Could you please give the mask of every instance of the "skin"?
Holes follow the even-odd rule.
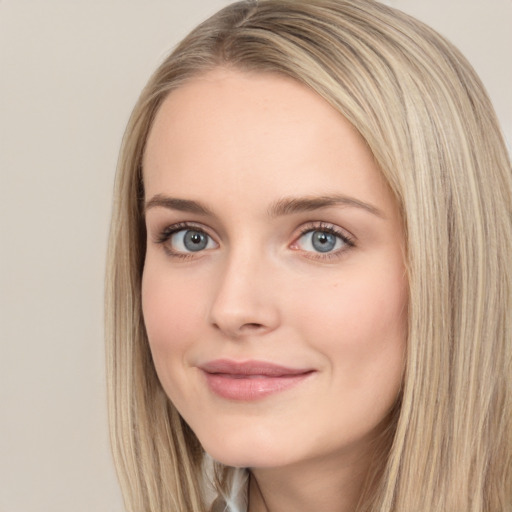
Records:
[[[308,88],[285,77],[219,68],[197,77],[169,95],[158,112],[148,140],[143,164],[148,240],[142,288],[144,316],[155,367],[165,391],[210,454],[224,464],[251,468],[250,511],[353,511],[373,453],[371,444],[382,430],[384,421],[399,393],[403,373],[406,332],[407,285],[403,257],[404,237],[398,207],[364,141],[347,120]],[[310,376],[291,388],[253,401],[228,400],[212,392],[199,365],[218,358],[240,361],[260,360],[288,367],[312,369]],[[165,239],[170,227],[182,222],[207,234],[205,250],[189,252],[182,242],[183,231]],[[336,236],[334,250],[320,253],[308,237],[314,232],[329,228],[352,240],[350,245]],[[349,197],[345,202],[276,211],[284,199],[328,197]],[[184,211],[166,197],[198,202],[208,211]]]

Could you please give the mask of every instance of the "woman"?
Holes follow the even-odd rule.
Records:
[[[433,31],[402,13],[369,0],[267,0],[232,4],[195,29],[160,66],[141,95],[128,126],[120,159],[111,232],[107,292],[108,362],[112,438],[116,463],[129,511],[206,511],[212,500],[207,478],[214,475],[213,511],[313,510],[421,512],[500,511],[512,509],[511,316],[512,190],[510,164],[494,113],[478,78],[459,52]]]

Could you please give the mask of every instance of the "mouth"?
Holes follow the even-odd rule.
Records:
[[[207,385],[212,392],[225,399],[241,401],[254,401],[289,389],[301,383],[313,374],[316,370],[308,369],[291,368],[261,361],[252,361],[238,362],[227,360],[214,360],[199,367],[206,379]]]

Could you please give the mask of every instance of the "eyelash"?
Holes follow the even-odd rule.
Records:
[[[339,257],[348,250],[355,247],[355,241],[353,237],[342,231],[334,225],[323,222],[312,222],[305,225],[301,228],[299,236],[296,237],[293,243],[296,244],[300,238],[309,233],[315,231],[317,231],[331,234],[339,238],[345,246],[335,251],[324,253],[316,253],[305,251],[308,255],[307,257],[311,259],[323,261],[331,260]]]
[[[159,244],[163,245],[164,249],[168,256],[185,260],[192,258],[197,257],[193,252],[189,253],[184,253],[174,250],[166,245],[165,245],[171,238],[174,234],[184,230],[192,230],[205,235],[211,238],[211,237],[202,227],[186,222],[181,222],[164,228],[157,236],[155,242]]]
[[[342,231],[334,225],[322,222],[312,222],[303,226],[300,231],[298,236],[295,237],[293,244],[296,244],[300,238],[309,233],[315,231],[323,232],[331,234],[339,238],[345,246],[332,252],[320,253],[316,253],[308,251],[301,251],[309,255],[307,257],[311,259],[324,261],[336,258],[349,249],[355,247],[355,242],[353,237]],[[186,222],[181,222],[164,228],[156,237],[155,242],[164,246],[164,249],[168,256],[175,258],[185,259],[184,260],[197,257],[193,252],[189,253],[183,253],[175,250],[165,245],[175,233],[185,230],[193,230],[212,238],[203,228],[197,225]]]

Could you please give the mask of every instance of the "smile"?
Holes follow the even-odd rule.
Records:
[[[215,360],[199,367],[205,376],[208,387],[215,394],[226,399],[242,401],[253,401],[290,389],[305,380],[315,372],[311,369],[294,369],[259,361],[249,361],[241,363],[227,360]]]

